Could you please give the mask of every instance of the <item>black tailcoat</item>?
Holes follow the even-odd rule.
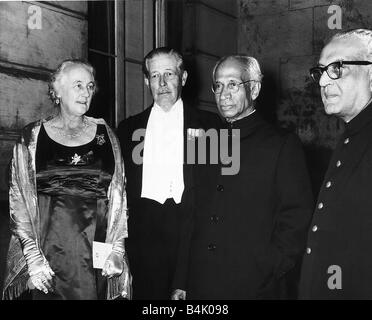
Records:
[[[127,183],[126,187],[129,211],[128,228],[128,238],[126,242],[131,270],[133,274],[133,299],[169,299],[173,288],[185,288],[185,271],[188,248],[190,232],[190,224],[194,203],[193,198],[194,184],[193,165],[184,164],[184,183],[185,187],[180,204],[175,204],[173,200],[168,199],[163,205],[155,201],[141,197],[142,183],[142,173],[143,165],[134,163],[132,153],[135,147],[144,141],[132,141],[132,135],[138,129],[146,129],[152,106],[144,111],[121,122],[117,131],[121,146],[124,159]],[[213,124],[220,121],[216,114],[197,110],[184,104],[184,149],[185,160],[187,156],[187,129],[207,128]]]

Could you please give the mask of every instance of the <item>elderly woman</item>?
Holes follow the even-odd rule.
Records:
[[[11,299],[20,296],[27,288],[32,289],[32,299],[114,299],[119,297],[130,298],[130,276],[124,248],[124,240],[127,236],[126,194],[124,186],[125,176],[120,148],[116,136],[104,120],[85,116],[96,89],[93,67],[88,63],[77,60],[67,60],[62,63],[52,75],[49,87],[49,94],[57,109],[56,115],[28,124],[23,130],[21,137],[14,148],[11,166],[10,197],[10,211],[12,236],[8,255],[6,279],[4,285],[3,299]],[[93,250],[96,242],[105,250],[95,252],[94,257],[104,255],[102,271],[93,267]]]

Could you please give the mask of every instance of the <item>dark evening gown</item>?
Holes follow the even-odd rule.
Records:
[[[87,144],[75,147],[67,147],[56,142],[49,137],[42,125],[39,133],[36,156],[36,175],[41,222],[42,246],[43,251],[52,269],[55,273],[54,293],[45,294],[37,290],[33,290],[33,299],[58,299],[79,300],[83,299],[92,300],[105,298],[106,284],[105,278],[101,277],[101,269],[93,269],[92,250],[92,241],[104,242],[106,234],[108,201],[107,192],[114,170],[114,156],[105,125],[98,125],[95,138]]]

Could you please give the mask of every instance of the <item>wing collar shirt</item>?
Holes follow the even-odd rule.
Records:
[[[169,198],[173,198],[176,203],[180,203],[184,189],[183,168],[183,151],[184,153],[183,128],[184,124],[183,119],[183,103],[180,98],[167,113],[160,106],[155,103],[151,111],[147,125],[144,146],[143,170],[142,181],[142,190],[141,197],[152,199],[162,204]]]

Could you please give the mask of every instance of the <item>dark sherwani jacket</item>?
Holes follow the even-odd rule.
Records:
[[[369,105],[346,125],[346,130],[337,145],[329,164],[319,195],[308,236],[307,250],[304,257],[301,275],[300,290],[300,298],[305,299],[372,299],[372,141],[372,105]]]
[[[189,128],[196,129],[201,128],[206,129],[220,122],[220,118],[215,114],[209,112],[197,110],[184,104],[184,182],[185,186],[180,205],[176,205],[168,200],[162,205],[152,200],[141,198],[143,165],[134,163],[131,152],[143,141],[132,141],[132,135],[137,129],[146,128],[152,106],[144,111],[121,122],[117,131],[124,159],[127,182],[126,188],[129,214],[128,225],[128,239],[126,243],[133,277],[133,299],[169,299],[172,289],[184,288],[187,264],[187,255],[189,242],[191,217],[194,209],[194,175],[193,171],[194,165],[186,163],[187,155],[187,132]]]
[[[296,136],[279,132],[266,122],[256,112],[225,127],[230,129],[240,129],[240,170],[237,175],[221,175],[221,165],[197,166],[196,213],[194,220],[194,229],[191,243],[187,290],[187,299],[265,299],[286,298],[282,283],[287,273],[294,267],[301,257],[305,247],[307,230],[313,208],[311,187],[301,145]]]

